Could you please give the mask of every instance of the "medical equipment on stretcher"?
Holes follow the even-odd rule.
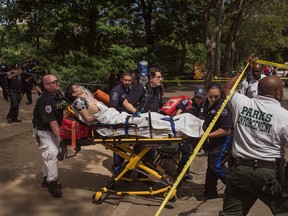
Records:
[[[162,148],[168,146],[178,145],[184,140],[180,137],[150,138],[141,137],[137,136],[137,125],[133,124],[129,125],[125,124],[95,124],[91,126],[88,126],[78,120],[73,114],[71,107],[68,111],[68,117],[65,118],[61,128],[62,140],[60,144],[60,152],[58,156],[58,160],[74,156],[80,151],[82,146],[99,144],[103,145],[106,149],[110,149],[121,157],[125,159],[125,163],[120,171],[112,176],[109,181],[106,182],[105,186],[97,191],[92,197],[92,202],[96,204],[102,203],[104,199],[102,194],[106,194],[105,198],[111,194],[119,196],[128,195],[152,195],[163,194],[165,197],[170,189],[174,182],[173,178],[167,174],[167,172],[163,168],[153,161],[148,160],[144,156],[149,152],[152,147]],[[136,181],[152,181],[160,183],[161,187],[157,184],[158,188],[154,189],[151,186],[148,190],[130,191],[117,191],[114,187],[115,183],[121,179],[129,182]],[[116,130],[119,128],[132,127],[135,131],[136,136],[124,135],[120,136],[104,137],[97,134],[96,130],[102,127]],[[131,178],[125,176],[132,171],[135,171],[144,175],[144,178]],[[75,151],[74,155],[68,155],[67,146],[71,146]],[[176,188],[170,198],[171,202],[176,200]],[[136,145],[140,145],[141,147],[138,153],[134,150]]]

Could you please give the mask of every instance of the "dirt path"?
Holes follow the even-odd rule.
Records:
[[[30,106],[26,105],[26,98],[21,102],[19,118],[24,121],[20,123],[7,124],[5,119],[10,105],[0,97],[0,104],[2,111],[0,114],[0,146],[1,150],[0,155],[1,160],[0,167],[0,216],[13,215],[21,215],[25,216],[38,215],[45,216],[72,215],[91,215],[104,216],[113,215],[116,211],[118,205],[122,200],[118,197],[113,197],[100,205],[95,205],[91,203],[91,197],[99,188],[103,187],[105,183],[111,175],[110,169],[112,165],[112,152],[105,149],[102,145],[90,146],[83,148],[81,152],[74,158],[68,159],[60,162],[59,168],[60,178],[63,185],[63,198],[59,199],[52,198],[46,190],[40,187],[41,179],[41,158],[32,136],[32,126],[31,122],[34,105]],[[193,169],[198,173],[193,184],[188,184],[180,190],[185,194],[192,186],[196,193],[201,193],[205,170],[205,159],[200,159],[200,165],[195,164]],[[164,94],[165,100],[174,95],[184,95],[192,96],[193,92],[184,88],[171,88]],[[130,202],[130,213],[140,213],[137,215],[144,215],[147,209],[145,205],[137,205],[137,203]],[[183,200],[178,203],[178,207],[187,207],[185,200],[188,197],[183,196]],[[265,212],[267,209],[260,204],[258,208]],[[288,100],[286,99],[282,103],[287,106]],[[156,212],[151,209],[152,215]],[[285,99],[287,96],[287,91],[285,91]],[[36,96],[34,93],[34,102]],[[249,214],[253,216],[258,214]],[[194,196],[192,194],[186,196]],[[217,205],[221,205],[221,201]],[[169,212],[173,214],[173,210]],[[142,209],[144,214],[141,214]],[[256,210],[252,211],[260,212]]]

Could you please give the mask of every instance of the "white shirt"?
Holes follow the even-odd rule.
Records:
[[[248,81],[246,78],[242,83],[242,88],[240,89],[240,93],[245,95],[250,98],[253,98],[258,95],[258,84],[261,79],[267,76],[262,74],[260,79],[258,80],[256,80],[251,74],[249,82]]]
[[[232,112],[234,121],[234,138],[232,148],[232,154],[234,158],[240,157],[246,159],[258,159],[268,161],[275,161],[275,158],[284,157],[285,153],[284,149],[288,139],[288,111],[282,107],[277,100],[259,95],[251,99],[241,94],[234,92],[228,104]]]

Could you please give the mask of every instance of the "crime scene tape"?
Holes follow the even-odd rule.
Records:
[[[212,129],[218,119],[231,96],[242,79],[243,76],[249,64],[248,62],[245,67],[237,79],[226,98],[223,102],[216,115],[208,127],[199,141],[192,154],[184,167],[182,171],[177,178],[175,182],[169,191],[161,205],[155,215],[155,216],[159,216],[161,212],[167,203],[170,198],[172,198],[175,193],[176,188],[180,182],[186,172],[205,141],[207,139],[208,135]]]
[[[288,65],[284,64],[277,63],[263,60],[257,59],[259,60],[255,60],[255,62],[261,64],[274,66],[278,68],[281,68],[288,69]]]

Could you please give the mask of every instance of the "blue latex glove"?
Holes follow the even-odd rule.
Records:
[[[136,111],[133,115],[132,117],[140,117],[141,113],[142,112]]]

